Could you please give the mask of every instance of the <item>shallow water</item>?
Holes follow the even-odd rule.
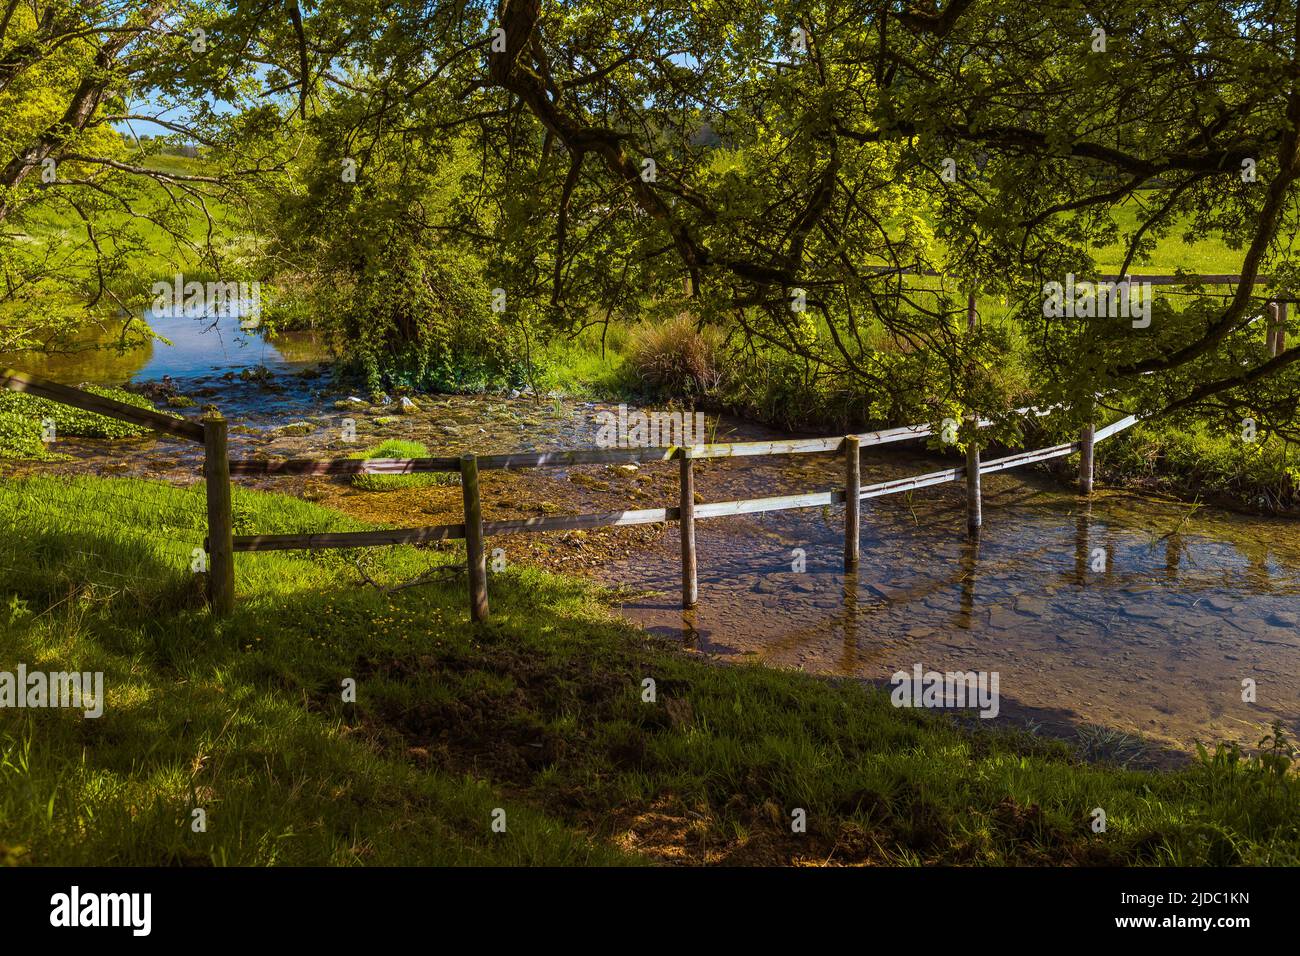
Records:
[[[653,630],[679,636],[704,652],[815,672],[884,681],[901,670],[998,672],[1002,718],[1070,736],[1091,724],[1146,738],[1140,754],[1119,740],[1120,754],[1158,763],[1200,741],[1234,740],[1254,746],[1276,718],[1294,733],[1300,713],[1300,529],[1295,522],[1252,518],[1114,492],[1083,501],[1046,476],[1003,473],[984,477],[984,528],[977,543],[965,537],[964,488],[955,484],[863,503],[862,556],[856,575],[843,573],[843,508],[699,521],[696,529],[700,571],[700,605],[682,612],[676,535],[651,552],[616,562],[606,577],[657,589],[627,604],[627,615]],[[864,483],[935,469],[929,456],[864,457]],[[747,476],[719,478],[705,497],[781,493],[753,488]],[[835,485],[837,468],[802,465],[806,475],[781,491]],[[1243,702],[1243,680],[1255,681],[1256,702]],[[803,552],[806,570],[798,571],[796,548]]]
[[[855,576],[842,572],[843,507],[698,521],[700,604],[682,612],[676,527],[606,530],[589,536],[538,535],[502,540],[511,555],[543,556],[550,565],[634,590],[622,610],[633,620],[710,655],[874,681],[911,669],[998,672],[1001,712],[992,722],[1037,726],[1139,764],[1184,758],[1197,741],[1235,740],[1253,747],[1275,718],[1300,737],[1300,522],[1252,517],[1137,495],[1100,491],[1087,503],[1049,476],[1023,471],[984,476],[984,529],[977,544],[964,535],[964,489],[956,484],[862,502],[862,560]],[[66,363],[41,372],[64,381],[144,379],[169,373],[194,394],[210,393],[232,421],[232,455],[333,456],[357,448],[338,439],[343,418],[355,419],[361,446],[389,436],[422,440],[435,455],[587,447],[595,443],[597,405],[494,397],[418,398],[420,414],[394,417],[391,406],[342,411],[295,371],[317,358],[228,328],[215,339],[186,325],[171,347],[107,372]],[[544,503],[549,514],[675,505],[676,467],[670,463],[629,472],[603,466],[485,474],[484,507],[488,518],[516,516]],[[703,461],[696,465],[697,492],[705,502],[823,490],[840,485],[843,462],[827,455]],[[109,443],[73,439],[58,445],[78,461],[35,468],[196,479],[200,449],[172,439]],[[318,497],[367,517],[410,525],[455,519],[459,489],[431,489],[402,498],[283,479],[255,483],[285,493]],[[952,461],[896,446],[863,454],[863,483],[932,471]],[[274,389],[229,379],[229,371],[259,363],[277,370]],[[751,425],[723,421],[717,441],[748,440],[777,434]],[[311,424],[305,435],[277,434],[275,427],[293,421]],[[1243,701],[1243,681],[1254,681],[1257,700]],[[1131,741],[1090,727],[1142,738],[1140,750]],[[799,548],[807,568],[794,570]]]

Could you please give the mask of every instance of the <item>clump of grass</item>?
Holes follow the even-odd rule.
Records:
[[[691,317],[683,314],[661,323],[646,323],[634,328],[628,336],[626,370],[646,392],[660,398],[698,399],[715,394],[724,380],[721,332],[710,325],[699,328]]]
[[[459,484],[459,476],[454,473],[435,472],[406,475],[355,475],[352,480],[353,486],[362,490],[379,492],[413,488]],[[430,457],[429,450],[424,444],[415,441],[396,439],[390,439],[349,457],[353,459],[404,459]]]

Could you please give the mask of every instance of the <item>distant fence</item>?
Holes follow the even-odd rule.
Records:
[[[1145,283],[1154,286],[1222,285],[1240,285],[1243,277],[1239,274],[1210,274],[1156,275],[1127,273],[1123,275],[1099,275],[1096,281],[1112,283]],[[1265,343],[1270,357],[1275,357],[1285,349],[1285,329],[1288,317],[1288,308],[1291,298],[1271,297],[1266,301],[1267,317],[1264,324]],[[916,275],[935,278],[945,275],[934,270],[902,266],[873,266],[863,270],[878,275]],[[1268,275],[1257,275],[1251,285],[1271,286],[1274,278]],[[975,295],[972,291],[968,296],[968,311],[973,314],[975,309]]]

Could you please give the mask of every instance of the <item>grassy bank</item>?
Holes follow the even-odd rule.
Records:
[[[592,591],[578,583],[520,568],[493,575],[491,624],[469,626],[454,552],[389,549],[367,555],[366,575],[385,587],[425,573],[429,583],[381,594],[341,553],[239,555],[237,615],[221,625],[209,619],[188,564],[201,530],[201,492],[134,480],[6,480],[0,497],[0,669],[103,670],[108,703],[98,720],[65,710],[0,710],[0,861],[24,863],[336,864],[733,862],[1291,863],[1300,862],[1299,783],[1251,761],[1213,760],[1176,773],[1153,774],[1079,763],[1064,746],[1023,734],[968,730],[922,712],[895,710],[880,691],[754,667],[716,667],[612,619]],[[245,491],[235,498],[240,530],[282,531],[349,527],[349,520],[303,501]],[[1093,833],[1090,813],[1099,806],[1108,815],[1106,833]],[[807,833],[790,832],[795,808],[807,811]],[[193,832],[195,808],[206,810],[207,832]],[[491,830],[496,808],[506,811],[506,833]],[[348,678],[356,680],[356,703],[341,699]],[[656,702],[642,701],[646,678],[655,680]]]
[[[1248,442],[1239,435],[1218,434],[1200,426],[1190,429],[1155,422],[1141,425],[1098,446],[1097,471],[1099,479],[1115,485],[1156,490],[1192,500],[1244,508],[1264,513],[1293,514],[1300,511],[1300,448],[1276,436],[1259,436]]]

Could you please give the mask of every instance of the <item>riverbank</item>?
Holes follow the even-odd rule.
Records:
[[[1296,780],[1221,759],[1167,774],[1084,763],[1061,744],[1021,732],[994,732],[890,705],[888,694],[859,684],[751,666],[719,667],[615,619],[600,591],[520,565],[492,577],[493,620],[484,627],[468,624],[456,553],[389,548],[369,555],[366,576],[386,588],[428,573],[430,584],[383,593],[337,553],[245,555],[239,565],[237,614],[219,625],[202,608],[188,560],[203,514],[197,491],[137,480],[45,478],[6,482],[0,494],[3,659],[0,668],[103,670],[107,699],[101,719],[54,710],[2,712],[0,854],[7,862],[129,864],[639,863],[1293,863],[1300,860]],[[240,489],[235,512],[264,530],[297,531],[357,524],[311,503]],[[205,810],[206,831],[194,832],[194,809]],[[343,700],[347,680],[355,681],[355,704]],[[1093,830],[1098,807],[1105,812],[1105,832]]]

